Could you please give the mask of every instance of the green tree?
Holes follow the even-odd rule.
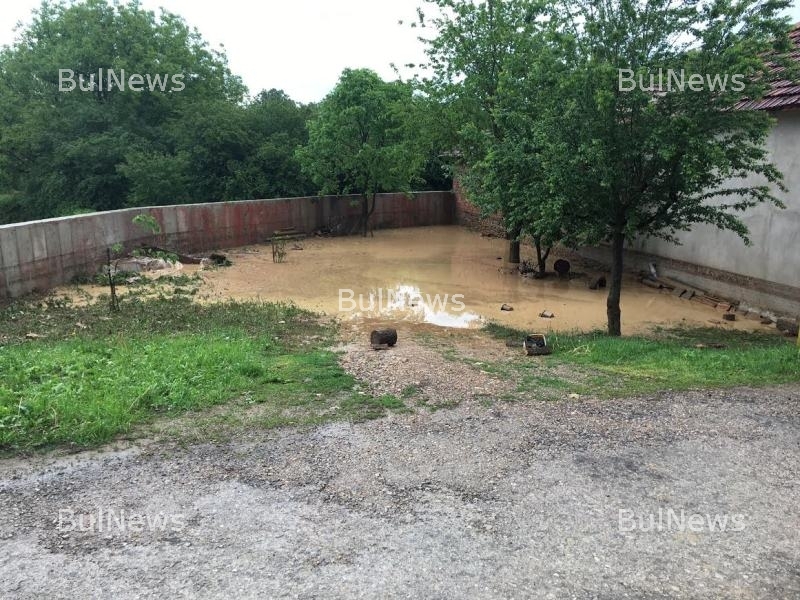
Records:
[[[539,116],[536,135],[540,145],[537,150],[556,208],[569,214],[575,236],[587,243],[610,242],[612,269],[607,306],[609,335],[621,335],[620,303],[625,241],[641,236],[654,236],[673,241],[698,222],[737,232],[747,243],[748,230],[737,214],[763,201],[782,206],[772,193],[773,186],[782,187],[780,174],[770,162],[764,143],[772,122],[766,112],[732,110],[740,99],[761,97],[772,75],[764,54],[788,51],[788,23],[778,16],[789,5],[785,0],[691,3],[666,0],[576,0],[557,5],[552,23],[559,29],[561,51],[565,68],[553,90],[560,104]],[[670,70],[700,77],[702,84],[681,86],[658,81],[658,73]],[[620,69],[631,69],[650,89],[621,85]],[[709,84],[709,77],[727,78],[727,86]],[[761,185],[749,185],[751,174],[761,176]]]
[[[43,2],[15,43],[0,50],[0,166],[3,170],[0,188],[14,204],[14,217],[36,218],[65,214],[81,209],[103,210],[124,207],[132,190],[134,198],[142,196],[147,183],[130,180],[136,174],[146,174],[143,164],[155,165],[155,156],[176,156],[176,133],[185,130],[187,116],[200,112],[203,107],[237,105],[246,91],[240,80],[229,72],[225,56],[212,50],[181,18],[163,11],[159,15],[142,9],[137,2],[113,3],[102,0],[67,3]],[[177,91],[179,86],[142,90],[89,88],[90,77],[113,69],[115,73],[180,76],[184,89]],[[77,89],[69,92],[59,91],[59,70],[71,69]],[[159,178],[170,179],[164,169],[183,165],[183,156],[160,165]],[[176,178],[189,180],[195,173],[177,173]],[[81,76],[88,91],[81,91],[77,84]]]
[[[264,198],[306,196],[317,192],[312,181],[303,173],[296,153],[297,149],[307,143],[308,137],[306,124],[314,112],[314,106],[298,104],[281,91],[273,89],[259,93],[245,108],[244,123],[252,143],[244,160],[235,167],[233,176],[227,185],[226,196],[233,198]]]
[[[436,35],[426,40],[431,75],[423,80],[422,89],[445,108],[440,123],[450,129],[450,136],[442,136],[450,145],[461,182],[472,200],[486,212],[498,212],[502,215],[510,242],[508,260],[513,263],[520,263],[520,242],[525,224],[532,225],[532,221],[523,219],[529,195],[521,196],[496,169],[509,166],[498,164],[496,153],[508,134],[502,119],[504,84],[513,65],[536,59],[531,41],[537,30],[536,16],[541,12],[539,3],[529,0],[489,0],[477,3],[470,0],[425,0],[436,14],[430,19],[420,8],[418,25],[435,27]]]
[[[309,141],[298,153],[303,169],[318,187],[320,194],[358,194],[361,198],[361,215],[359,226],[363,236],[367,236],[369,219],[374,211],[377,192],[409,191],[411,186],[419,177],[425,158],[418,145],[414,117],[416,109],[411,86],[401,82],[384,82],[375,72],[365,69],[351,70],[346,68],[335,88],[321,103],[314,118],[309,123]]]

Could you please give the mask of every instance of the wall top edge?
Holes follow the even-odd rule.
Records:
[[[348,199],[356,199],[361,197],[357,194],[341,195],[342,196],[332,195],[291,197],[263,199],[255,199],[234,201],[205,202],[152,206],[136,207],[96,212],[37,220],[5,224],[0,224],[0,233],[16,228],[40,224],[58,223],[94,217],[100,215],[129,214],[137,214],[153,210],[175,209],[208,206],[207,207],[251,204],[260,203],[282,203],[303,200],[314,200],[318,201],[337,198]],[[452,193],[452,190],[436,190],[432,191],[412,191],[407,195],[418,196]],[[387,193],[378,193],[378,197],[405,195],[405,192],[389,192]]]

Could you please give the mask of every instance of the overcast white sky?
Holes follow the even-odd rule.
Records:
[[[232,71],[241,76],[253,95],[262,89],[281,88],[295,100],[308,102],[321,100],[334,86],[344,68],[370,67],[386,78],[395,78],[390,64],[420,63],[424,58],[422,46],[417,40],[418,30],[411,29],[407,23],[416,17],[416,7],[422,4],[420,0],[140,0],[143,7],[157,12],[162,7],[183,17],[189,25],[197,28],[207,42],[217,48],[223,43]],[[14,41],[14,28],[19,21],[28,22],[32,9],[40,6],[40,0],[0,0],[0,46]],[[407,25],[397,24],[402,18]]]
[[[407,23],[415,18],[417,7],[424,3],[420,0],[140,0],[145,8],[155,10],[162,6],[171,12],[181,15],[190,25],[196,27],[213,47],[224,44],[232,71],[241,76],[253,95],[262,89],[276,88],[285,90],[293,99],[304,102],[319,101],[332,89],[344,68],[370,67],[386,78],[394,78],[389,64],[419,63],[424,60],[423,47],[417,40],[418,30],[397,24],[401,18]],[[40,0],[0,0],[0,45],[13,42],[16,23],[28,21],[32,9],[40,5]],[[800,0],[795,0],[791,15],[794,22],[800,21]]]

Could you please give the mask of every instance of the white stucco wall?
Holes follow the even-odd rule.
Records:
[[[788,206],[783,211],[771,205],[758,206],[744,213],[742,218],[749,229],[753,246],[747,247],[737,235],[704,225],[695,226],[691,231],[680,235],[682,245],[678,246],[654,239],[637,241],[633,246],[636,250],[794,287],[800,287],[800,109],[774,113],[777,123],[770,135],[767,144],[773,162],[783,173],[788,192],[776,192],[777,196]],[[746,181],[752,184],[761,184],[761,178],[755,177]]]

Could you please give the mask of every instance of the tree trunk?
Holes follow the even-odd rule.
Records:
[[[540,276],[546,275],[546,262],[548,258],[552,248],[543,249],[541,237],[538,236],[534,238],[536,252],[537,254],[538,272]]]
[[[360,227],[363,237],[367,237],[371,231],[369,228],[369,221],[376,208],[376,201],[377,193],[371,193],[371,202],[370,199],[370,194],[366,194],[362,194],[362,211]]]
[[[362,197],[362,210],[361,223],[362,237],[367,237],[368,225],[370,211],[369,210],[369,198],[365,193]]]
[[[610,285],[607,301],[608,334],[611,336],[621,336],[621,315],[620,302],[623,272],[623,262],[624,244],[625,238],[623,232],[617,232],[613,234],[612,243],[612,259]]]
[[[512,264],[518,264],[521,262],[520,255],[520,244],[521,228],[517,227],[507,233],[507,238],[509,241],[508,258],[508,262]]]

